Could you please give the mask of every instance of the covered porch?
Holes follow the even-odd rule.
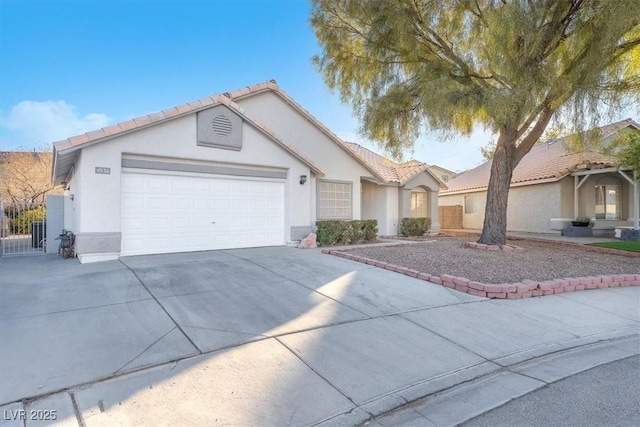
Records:
[[[427,174],[420,174],[403,185],[380,185],[365,179],[361,181],[362,194],[361,201],[362,205],[361,210],[363,219],[376,219],[378,223],[378,233],[382,236],[394,236],[399,234],[402,218],[409,218],[426,217],[431,219],[430,234],[438,234],[440,230],[438,199],[439,183]]]
[[[571,173],[573,184],[573,218],[588,217],[593,223],[592,227],[594,236],[608,236],[620,238],[623,230],[628,229],[638,230],[640,214],[640,186],[631,171],[618,169],[613,167],[590,168],[586,166]]]

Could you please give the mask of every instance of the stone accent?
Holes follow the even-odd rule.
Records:
[[[589,237],[593,236],[593,229],[590,227],[569,227],[562,230],[562,236],[571,237]]]
[[[621,232],[621,240],[626,241],[640,241],[640,230],[628,229],[622,229]]]
[[[349,253],[343,250],[323,249],[322,253],[339,257],[363,263],[413,277],[475,296],[498,299],[516,299],[536,297],[583,290],[633,286],[640,286],[640,274],[609,275],[555,279],[540,282],[526,279],[516,283],[486,284],[465,278],[445,274],[438,276],[410,269],[406,267],[386,263]],[[496,250],[503,250],[498,246]]]
[[[317,248],[317,243],[316,239],[317,237],[315,233],[310,233],[308,236],[302,239],[300,244],[299,244],[298,248],[305,249],[310,249]]]

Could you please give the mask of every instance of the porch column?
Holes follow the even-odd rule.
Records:
[[[579,176],[575,175],[574,178],[574,219],[578,218],[579,204],[579,190],[582,185],[586,182],[590,175],[585,175],[585,176],[580,182],[580,180]]]
[[[624,177],[628,181],[633,185],[633,193],[634,215],[634,224],[633,226],[635,230],[640,229],[639,225],[640,207],[640,188],[639,182],[640,184],[640,177],[633,177],[636,179],[632,179],[623,171],[619,170],[618,173]]]
[[[440,232],[439,212],[438,205],[438,192],[436,191],[428,190],[429,203],[429,207],[431,222],[431,227],[430,234],[434,235]]]
[[[633,183],[633,189],[634,217],[634,221],[633,226],[635,230],[640,230],[639,224],[640,218],[640,180],[635,180]]]

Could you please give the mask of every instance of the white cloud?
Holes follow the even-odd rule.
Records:
[[[2,118],[1,125],[6,130],[11,130],[13,145],[20,145],[29,147],[57,141],[79,134],[104,127],[110,124],[111,120],[106,114],[98,113],[93,113],[82,116],[78,114],[77,108],[63,100],[55,101],[23,101],[12,107],[8,116]]]

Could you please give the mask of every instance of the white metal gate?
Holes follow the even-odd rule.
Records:
[[[4,203],[0,202],[0,255],[24,254],[33,253],[44,253],[46,250],[46,203]]]

